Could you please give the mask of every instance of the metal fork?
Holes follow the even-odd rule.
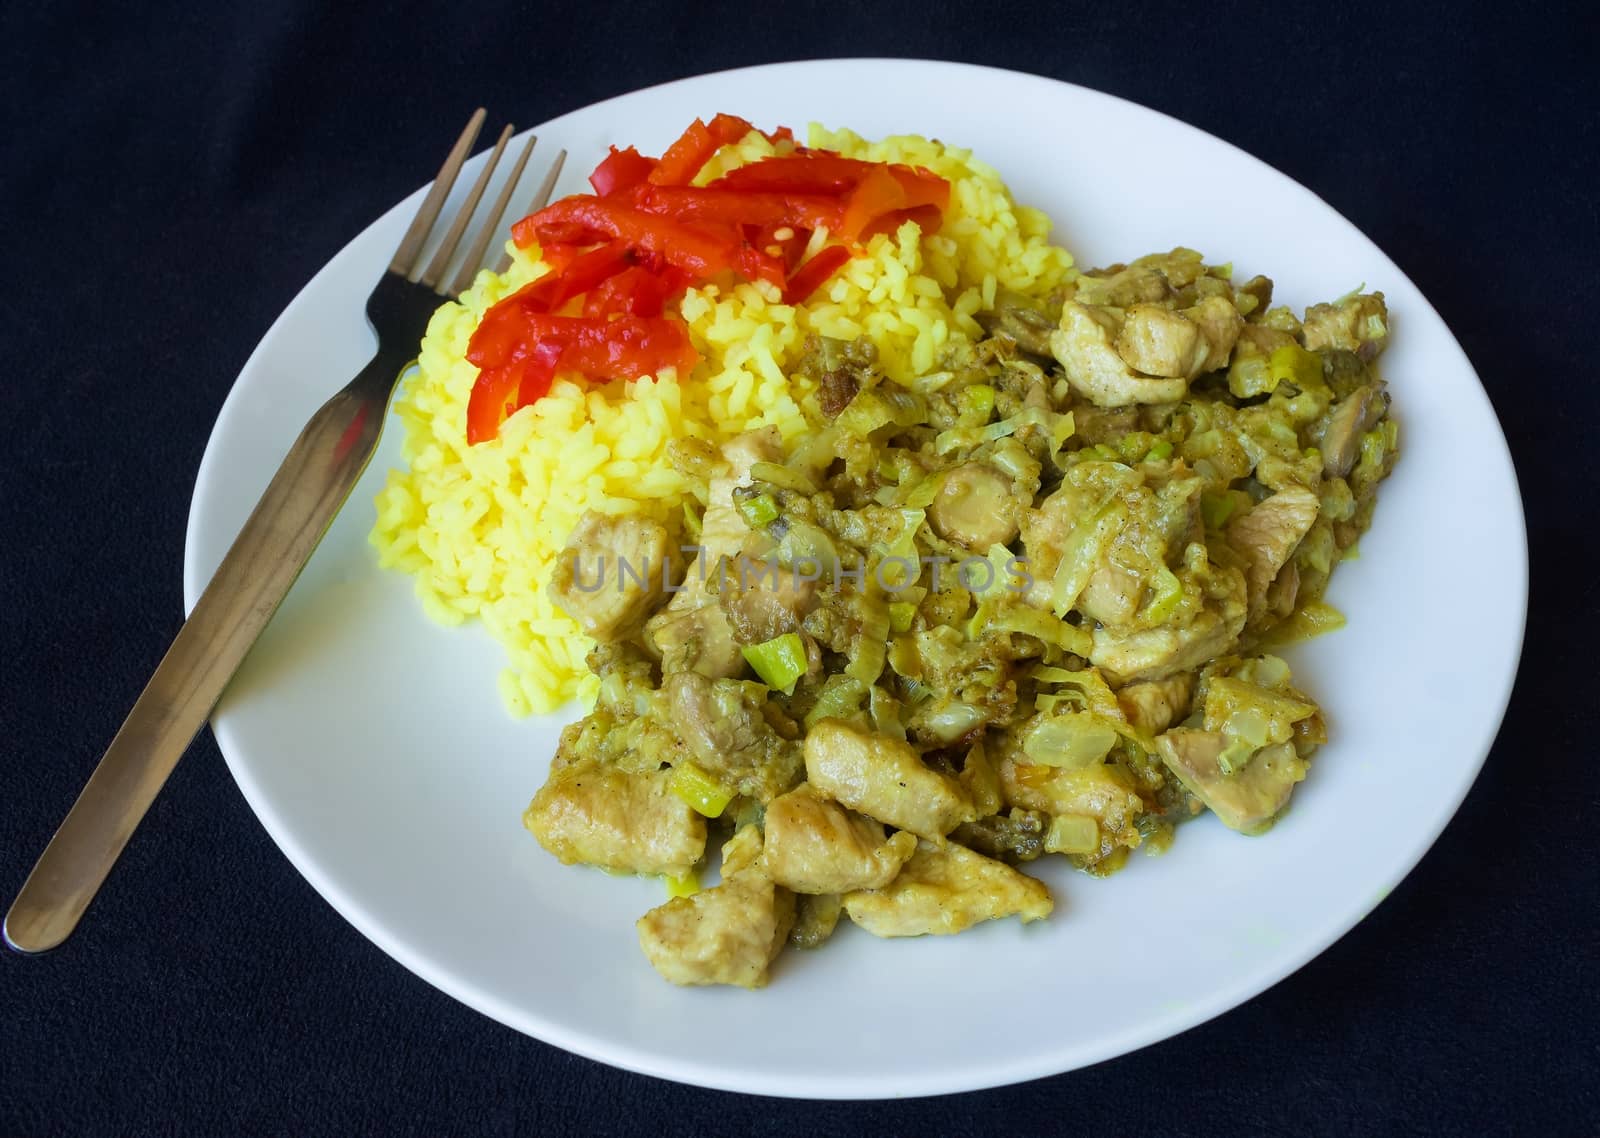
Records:
[[[379,341],[375,357],[313,416],[299,436],[67,816],[44,851],[5,918],[4,939],[19,952],[42,952],[59,945],[74,929],[133,832],[317,546],[374,453],[391,396],[413,359],[432,313],[443,300],[455,298],[473,282],[537,140],[530,136],[454,277],[445,282],[457,248],[514,130],[508,123],[432,258],[423,266],[422,253],[487,115],[480,107],[457,140],[387,269],[368,299],[365,311]],[[529,207],[529,213],[547,204],[567,154],[561,150]]]

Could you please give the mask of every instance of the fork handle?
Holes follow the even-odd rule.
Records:
[[[4,920],[4,938],[15,949],[33,954],[56,947],[72,932],[131,835],[294,582],[374,453],[394,380],[409,362],[382,351],[353,381],[321,407],[300,434],[72,808],[39,859]]]

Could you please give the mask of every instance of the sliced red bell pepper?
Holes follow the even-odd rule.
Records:
[[[532,311],[555,312],[574,297],[587,292],[607,279],[629,268],[635,260],[627,244],[615,240],[578,256],[560,271],[553,271],[523,287],[514,296],[520,304]]]
[[[585,298],[584,315],[592,319],[603,318],[613,313],[622,313],[643,317],[655,317],[660,315],[668,299],[682,294],[690,282],[681,273],[669,267],[659,274],[637,265],[599,284]]]
[[[658,213],[683,221],[722,224],[837,229],[843,214],[843,204],[840,198],[817,194],[755,192],[717,188],[671,187],[652,187],[640,196],[639,207],[647,212]]]
[[[523,364],[517,391],[514,410],[530,404],[548,393],[569,346],[563,339],[553,337],[540,340]]]
[[[598,165],[590,176],[588,181],[600,197],[608,197],[643,183],[656,165],[656,160],[643,156],[633,146],[619,151],[615,146],[611,146],[607,157]]]
[[[848,247],[841,245],[831,245],[823,248],[791,275],[783,295],[783,303],[792,305],[803,303],[840,268],[850,260],[853,255]]]
[[[859,240],[867,226],[883,215],[909,206],[906,193],[900,182],[885,168],[879,167],[870,171],[852,191],[846,205],[842,222],[837,232],[840,239],[853,242]]]
[[[745,227],[746,240],[759,249],[770,254],[777,248],[776,256],[783,261],[786,273],[794,270],[802,257],[811,237],[810,229],[796,227],[792,225],[771,225],[759,227]]]
[[[650,318],[624,316],[601,323],[597,330],[592,323],[569,347],[561,364],[596,380],[631,379],[657,374],[666,367],[673,367],[681,374],[687,374],[699,359],[689,340],[687,326],[680,321],[664,317]]]
[[[737,167],[709,183],[707,188],[719,188],[788,193],[815,193],[844,194],[855,186],[874,164],[829,153],[809,153],[768,158]]]
[[[586,246],[552,241],[540,244],[540,258],[546,265],[550,272],[557,273],[564,271],[566,267],[583,254]]]
[[[921,168],[913,168],[901,165],[890,165],[885,168],[899,183],[906,197],[908,207],[932,206],[942,213],[948,209],[951,191],[951,185],[949,181]]]
[[[770,253],[758,246],[748,242],[741,245],[738,256],[738,270],[742,276],[751,281],[768,281],[781,290],[785,287],[788,274],[781,256]]]
[[[866,226],[859,238],[863,242],[880,233],[895,234],[907,219],[916,221],[924,235],[936,233],[943,221],[943,212],[934,205],[922,205],[909,208],[897,210],[881,215]]]
[[[514,301],[517,293],[488,308],[471,336],[466,354],[467,360],[484,371],[507,366],[527,356],[532,346],[527,337],[523,311]]]
[[[902,185],[910,205],[933,204],[943,210],[948,207],[950,183],[927,169],[898,164],[873,163],[825,152],[797,153],[792,155],[768,158],[736,168],[708,184],[707,188],[731,189],[785,193],[848,194],[873,170],[886,171]]]
[[[626,315],[615,319],[560,316],[526,312],[507,299],[494,308],[506,307],[522,328],[524,348],[503,365],[483,367],[470,395],[467,416],[467,439],[470,445],[495,437],[505,416],[547,394],[558,370],[579,373],[593,380],[630,379],[657,374],[668,366],[686,373],[698,360],[683,322],[663,317],[648,318]]]
[[[651,183],[664,186],[689,184],[721,146],[738,142],[755,129],[748,121],[736,116],[717,114],[709,124],[697,118],[684,133],[662,156],[648,178]]]
[[[495,437],[519,392],[524,365],[520,362],[509,365],[481,369],[470,396],[467,413],[466,432],[469,445],[475,445]]]
[[[610,200],[575,194],[517,222],[513,233],[520,244],[553,241],[566,242],[619,240],[636,250],[661,256],[666,262],[700,279],[732,268],[737,248],[737,237],[730,229],[684,223],[661,215],[649,213]]]
[[[686,371],[699,359],[688,339],[686,327],[680,320],[664,317],[648,318],[626,315],[612,319],[525,312],[516,312],[515,319],[521,322],[526,344],[535,345],[519,359],[533,359],[540,346],[553,342],[564,344],[561,366],[593,379],[636,378],[670,365]]]

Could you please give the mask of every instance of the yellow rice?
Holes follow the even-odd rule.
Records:
[[[552,711],[573,698],[592,700],[596,683],[583,663],[593,644],[549,599],[542,588],[570,531],[585,510],[677,518],[689,491],[667,460],[667,444],[683,434],[715,441],[770,424],[792,441],[818,419],[813,384],[786,371],[809,334],[873,340],[886,374],[903,382],[933,369],[947,343],[982,335],[973,314],[991,305],[998,287],[1041,297],[1072,277],[1072,258],[1047,240],[1049,221],[1042,212],[1015,204],[996,172],[966,150],[906,135],[868,143],[852,133],[811,127],[809,143],[854,157],[926,166],[952,182],[952,201],[939,234],[924,237],[913,222],[877,238],[803,306],[783,305],[771,285],[742,284],[725,293],[713,286],[689,291],[680,308],[702,361],[687,379],[671,375],[593,387],[559,381],[549,395],[507,419],[498,439],[468,447],[464,414],[478,370],[464,359],[469,338],[486,308],[545,271],[536,250],[516,250],[505,276],[484,273],[458,303],[445,304],[432,318],[413,373],[394,405],[404,430],[404,470],[389,471],[371,537],[382,565],[411,573],[424,611],[445,624],[479,618],[507,652],[499,687],[508,710],[516,716]],[[701,180],[774,151],[764,138],[755,135],[716,156]]]

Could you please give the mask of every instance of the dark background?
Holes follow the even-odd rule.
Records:
[[[1498,744],[1462,811],[1421,865],[1362,926],[1284,983],[1208,1025],[1098,1067],[1015,1088],[910,1103],[798,1104],[685,1088],[611,1070],[518,1035],[437,993],[364,941],[293,871],[249,813],[207,733],[179,768],[76,936],[46,959],[0,954],[0,1134],[285,1133],[993,1133],[1593,1133],[1597,1131],[1596,751],[1592,733],[1596,477],[1594,443],[1597,94],[1594,15],[1521,3],[1437,16],[1405,4],[1088,6],[1001,3],[759,7],[463,5],[435,16],[378,5],[260,2],[229,16],[203,6],[9,5],[0,20],[0,252],[8,269],[0,398],[0,628],[0,894],[13,895],[178,626],[183,531],[193,478],[214,416],[248,353],[289,299],[346,241],[423,179],[474,103],[531,124],[597,99],[706,70],[792,58],[885,54],[961,59],[1051,75],[1140,101],[1237,143],[1315,190],[1378,242],[1437,305],[1480,371],[1511,441],[1528,509],[1533,598],[1522,675]],[[992,1009],[1045,1033],[1071,1029],[1071,1009]]]

